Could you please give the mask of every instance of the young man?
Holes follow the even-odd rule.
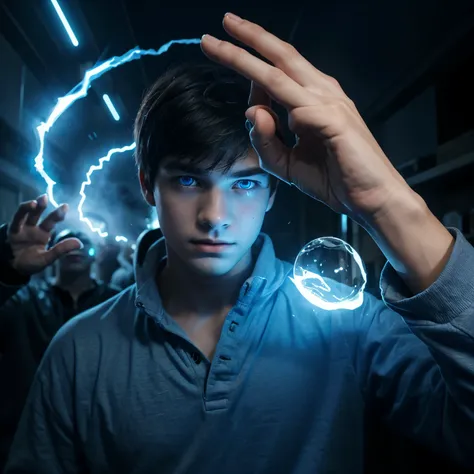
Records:
[[[364,419],[369,407],[393,427],[470,466],[474,465],[472,442],[474,437],[473,278],[467,269],[474,265],[474,250],[457,231],[447,232],[397,174],[337,85],[303,60],[294,50],[257,26],[228,16],[224,24],[230,33],[271,60],[275,68],[229,44],[205,37],[202,44],[205,54],[258,82],[251,97],[260,104],[246,112],[254,126],[250,135],[263,165],[281,178],[364,222],[390,260],[381,281],[387,305],[368,295],[360,309],[328,312],[312,306],[300,295],[289,278],[291,267],[275,258],[270,238],[260,233],[261,224],[274,199],[274,184],[262,170],[243,126],[244,98],[234,79],[210,69],[182,68],[161,78],[145,98],[136,122],[137,158],[145,200],[156,206],[165,240],[155,243],[136,267],[137,284],[97,310],[89,311],[63,328],[50,347],[39,370],[12,451],[7,473],[249,473],[361,473],[364,465]],[[276,123],[265,93],[289,108],[290,125],[298,136],[298,146],[288,151],[275,136]]]
[[[39,245],[31,232],[37,232],[36,222],[46,204],[46,197],[40,197],[36,209],[40,214],[30,213],[30,219],[21,223],[18,219],[0,229],[0,313],[0,473],[5,465],[9,449],[13,439],[29,389],[41,359],[50,341],[61,326],[75,315],[99,304],[118,293],[115,289],[94,280],[91,274],[91,268],[94,261],[94,248],[90,239],[83,233],[66,230],[57,235],[52,244],[61,246],[70,244],[72,238],[82,241],[82,249],[76,249],[56,261],[56,277],[50,281],[42,280],[29,282],[29,276],[42,270],[51,260],[35,268],[26,268],[25,272],[20,271],[32,263],[29,253]],[[13,250],[17,266],[20,272],[10,266],[9,245]],[[21,215],[23,206],[19,209],[17,216]],[[43,226],[48,226],[48,220]]]

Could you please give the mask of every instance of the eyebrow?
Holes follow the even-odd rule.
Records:
[[[204,177],[209,176],[210,172],[206,170],[192,165],[184,164],[171,164],[163,166],[166,172],[174,173],[189,174],[198,177]],[[238,178],[256,176],[266,176],[269,174],[259,167],[252,167],[250,168],[242,169],[242,170],[225,173],[225,175],[231,178]]]

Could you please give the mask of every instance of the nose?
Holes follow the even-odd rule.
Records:
[[[198,216],[198,224],[201,230],[208,232],[214,230],[222,230],[230,226],[231,220],[231,215],[229,203],[227,201],[225,194],[222,190],[216,188],[212,188],[202,195]]]

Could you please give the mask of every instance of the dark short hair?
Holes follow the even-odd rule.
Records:
[[[245,113],[247,106],[249,83],[227,69],[211,64],[183,65],[170,69],[158,79],[144,97],[135,122],[136,162],[144,174],[147,188],[151,190],[160,166],[164,159],[186,160],[196,164],[206,162],[206,166],[209,170],[216,169],[228,170],[236,161],[245,157],[250,147],[249,135],[245,125]]]

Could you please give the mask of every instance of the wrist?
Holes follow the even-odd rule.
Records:
[[[415,294],[427,289],[440,275],[450,257],[454,242],[453,236],[431,212],[423,199],[410,188],[407,192],[397,193],[388,206],[366,221],[366,228],[395,270]]]
[[[371,230],[377,233],[400,226],[406,227],[412,225],[420,226],[426,220],[433,216],[431,212],[422,197],[410,188],[405,189],[397,189],[390,193],[390,197],[385,201],[384,205],[379,208],[371,215],[364,217],[364,221]]]

